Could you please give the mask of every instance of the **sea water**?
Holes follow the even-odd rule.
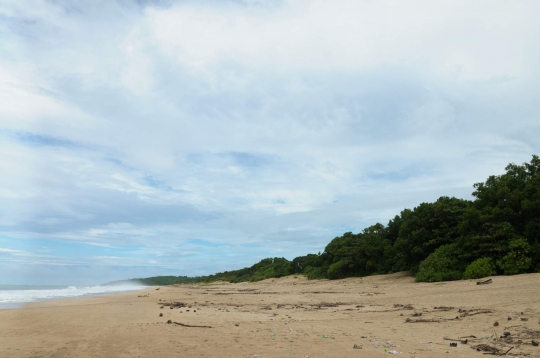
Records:
[[[14,308],[20,306],[25,303],[39,301],[75,297],[101,295],[140,290],[145,288],[145,286],[137,285],[120,285],[116,286],[110,285],[84,286],[24,285],[0,285],[0,308]]]

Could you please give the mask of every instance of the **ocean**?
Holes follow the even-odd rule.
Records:
[[[38,301],[76,297],[101,295],[140,290],[146,288],[146,286],[136,285],[125,285],[113,286],[109,285],[85,286],[36,285],[0,285],[0,309],[5,308],[15,308],[20,306],[25,303]]]

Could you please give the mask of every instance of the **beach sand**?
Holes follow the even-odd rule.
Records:
[[[308,280],[301,276],[283,278],[255,283],[167,286],[116,295],[58,300],[28,304],[22,309],[0,310],[0,357],[260,357],[384,357],[395,351],[405,357],[486,357],[485,352],[470,348],[475,345],[485,344],[505,351],[513,346],[508,355],[516,357],[539,357],[540,347],[531,345],[531,340],[540,338],[540,274],[494,277],[491,285],[476,285],[476,281],[462,281],[439,283],[417,283],[406,273],[337,280]],[[456,339],[470,335],[466,344],[457,341],[457,347],[451,347],[449,338]],[[181,301],[187,306],[173,309],[162,305]],[[499,338],[505,330],[511,333],[505,342]],[[186,325],[211,327],[188,327],[166,322],[170,320]],[[423,319],[429,322],[406,322]]]

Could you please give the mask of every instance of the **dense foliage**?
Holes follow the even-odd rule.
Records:
[[[323,253],[302,256],[289,261],[284,258],[265,259],[251,267],[192,279],[205,282],[223,280],[232,282],[253,281],[293,274],[303,274],[312,279],[320,278],[337,279],[346,277],[409,271],[416,275],[416,280],[429,282],[467,278],[479,278],[495,274],[507,275],[531,272],[540,272],[540,158],[535,155],[530,162],[520,166],[513,164],[507,165],[505,175],[491,176],[483,183],[474,184],[473,201],[447,197],[442,197],[433,203],[423,203],[411,210],[405,209],[385,226],[379,223],[371,226],[356,234],[348,232],[332,240],[326,247]]]

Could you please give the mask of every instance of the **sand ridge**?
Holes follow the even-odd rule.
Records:
[[[153,287],[143,291],[107,296],[59,300],[29,304],[21,309],[0,311],[0,357],[304,357],[383,357],[393,353],[407,357],[486,357],[485,353],[502,353],[513,347],[507,356],[522,357],[540,357],[540,347],[531,345],[532,339],[540,339],[540,291],[538,287],[539,274],[492,277],[493,284],[477,285],[475,281],[461,281],[437,283],[416,283],[406,272],[397,274],[338,280],[308,280],[301,276],[292,276],[253,283],[223,283]],[[504,332],[510,332],[506,338],[500,338]],[[477,351],[472,345],[486,351]]]

